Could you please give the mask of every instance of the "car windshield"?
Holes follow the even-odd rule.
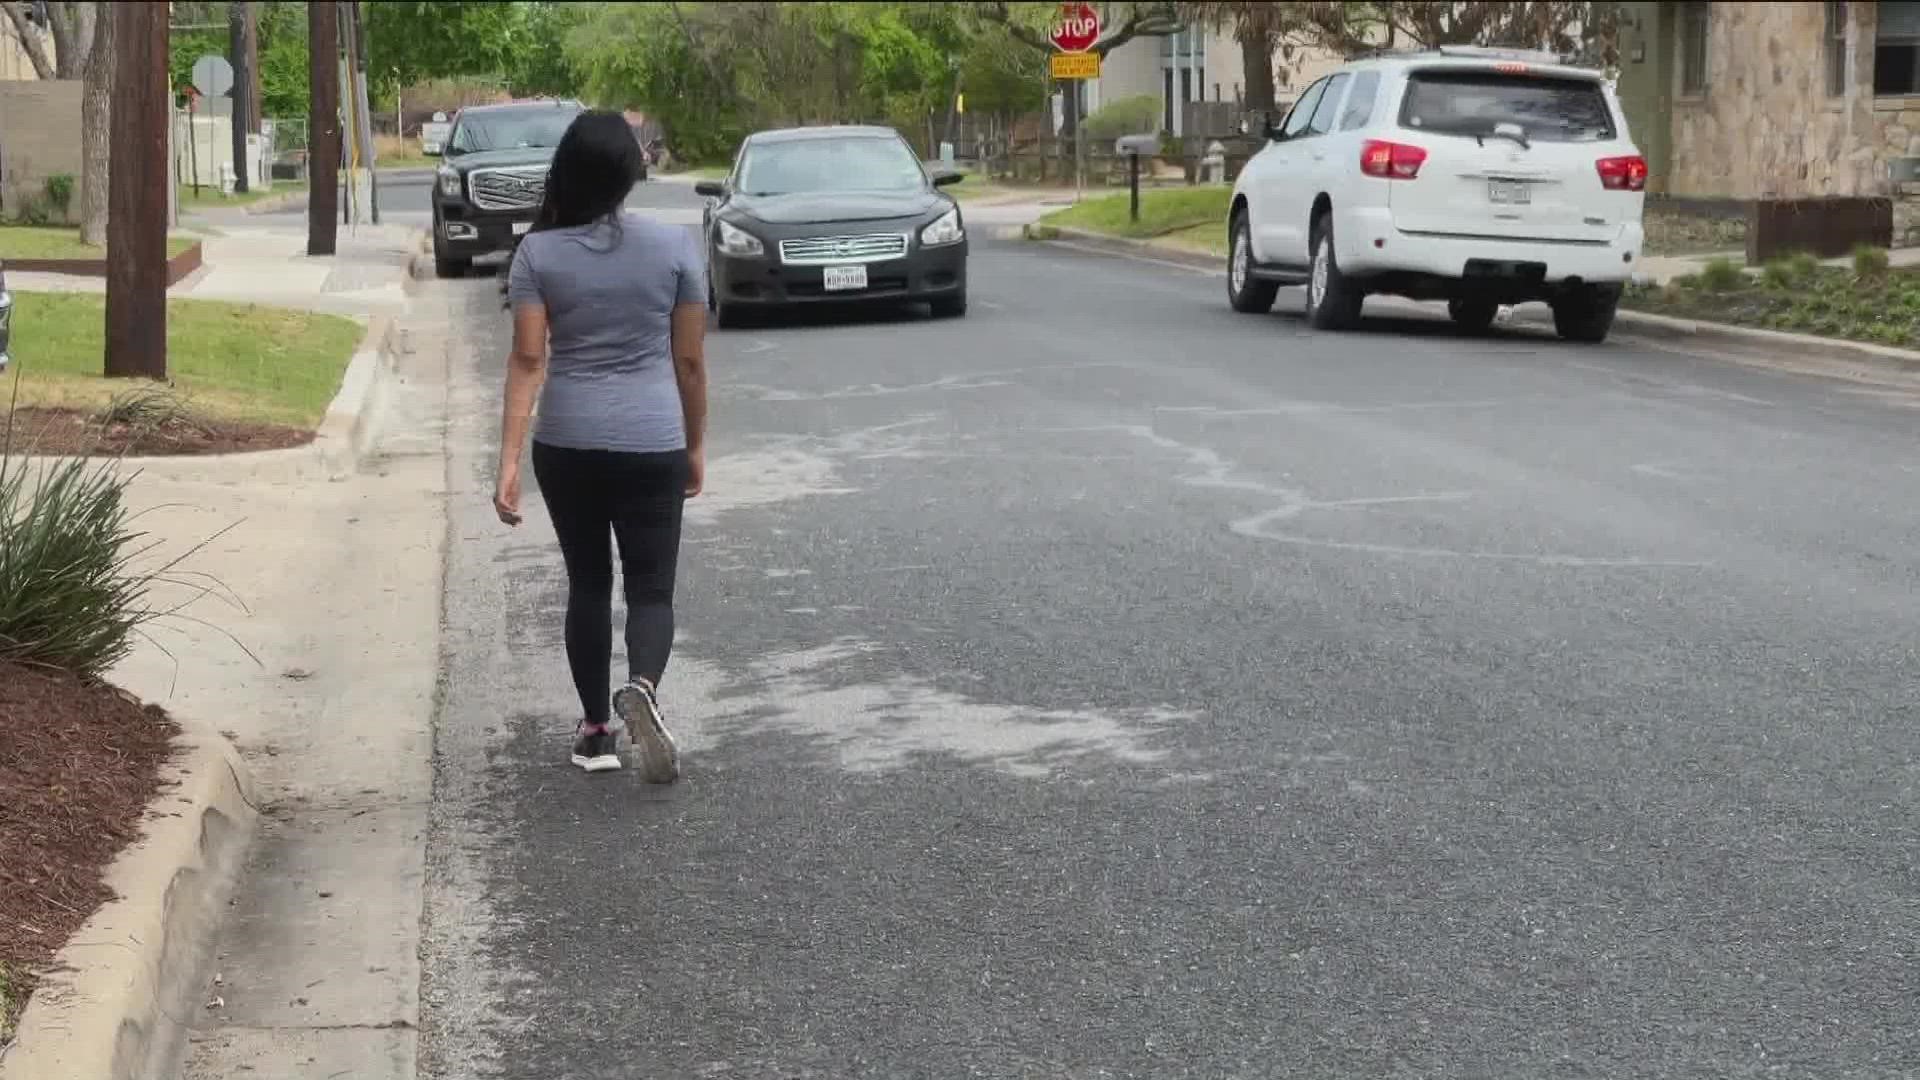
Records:
[[[528,147],[555,147],[576,115],[576,109],[543,108],[505,111],[471,113],[460,117],[448,147],[456,153],[462,153]]]
[[[1530,142],[1591,142],[1615,138],[1615,129],[1609,106],[1599,84],[1591,80],[1513,75],[1481,71],[1425,71],[1412,74],[1402,108],[1401,121],[1403,127],[1440,134],[1481,137],[1492,136],[1499,124],[1517,125]]]
[[[904,142],[896,138],[876,136],[836,138],[808,138],[762,143],[750,148],[742,164],[738,190],[751,195],[868,191],[897,192],[917,190],[925,185],[925,175],[916,156]]]

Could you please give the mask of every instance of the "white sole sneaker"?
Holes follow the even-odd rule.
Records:
[[[629,683],[613,694],[612,707],[625,727],[636,749],[644,780],[654,784],[671,784],[679,778],[680,766],[677,745],[664,723],[653,694],[642,685]]]
[[[583,755],[575,754],[571,756],[571,763],[589,773],[620,770],[623,764],[619,757],[613,754],[605,754],[589,757]]]

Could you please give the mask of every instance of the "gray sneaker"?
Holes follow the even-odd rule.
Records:
[[[680,776],[680,763],[676,744],[665,724],[655,694],[651,688],[640,682],[630,682],[614,693],[612,700],[613,709],[624,725],[634,745],[643,777],[650,784],[671,784]]]

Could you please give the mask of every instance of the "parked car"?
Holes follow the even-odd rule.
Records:
[[[958,173],[929,175],[916,152],[898,132],[884,127],[839,126],[762,131],[744,140],[727,180],[700,182],[695,189],[710,200],[704,215],[704,233],[709,255],[710,302],[722,327],[737,325],[746,311],[822,302],[867,301],[919,301],[928,303],[937,317],[960,317],[966,312],[968,239],[959,205],[939,188],[961,179]]]
[[[463,275],[475,257],[512,250],[534,221],[543,198],[547,175],[557,143],[582,106],[574,101],[543,101],[467,107],[456,113],[436,175],[432,198],[433,240],[436,271],[441,278]]]
[[[1240,312],[1265,312],[1282,284],[1307,286],[1307,320],[1318,329],[1343,329],[1357,324],[1365,296],[1377,293],[1448,302],[1452,319],[1472,331],[1488,328],[1502,305],[1546,301],[1562,338],[1590,343],[1605,340],[1643,244],[1642,217],[1648,164],[1630,139],[1623,113],[1601,72],[1567,65],[1548,54],[1444,46],[1431,52],[1388,54],[1352,61],[1308,88],[1236,180],[1229,215],[1229,301]]]
[[[6,286],[4,263],[0,263],[0,374],[4,374],[10,365],[10,336],[11,318],[13,311],[13,299]]]

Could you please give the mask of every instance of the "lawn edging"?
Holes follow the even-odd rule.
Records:
[[[6,259],[6,267],[9,271],[50,273],[76,276],[104,278],[108,276],[108,261],[103,259]],[[166,285],[170,288],[203,266],[203,243],[196,241],[166,262]]]
[[[203,976],[253,835],[257,810],[252,777],[231,742],[209,727],[176,717],[182,728],[176,757],[162,772],[162,788],[150,806],[139,838],[109,864],[105,879],[118,897],[96,911],[58,954],[21,1014],[12,1042],[0,1056],[0,1080],[139,1080],[172,1074],[202,1000]]]

